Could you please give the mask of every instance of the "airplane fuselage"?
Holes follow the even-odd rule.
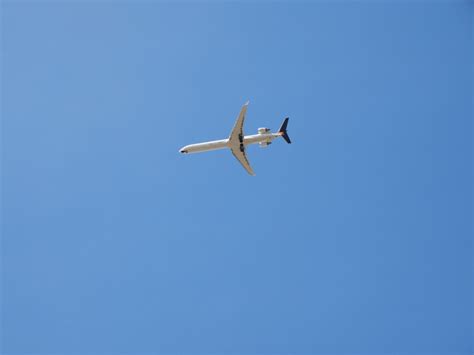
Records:
[[[179,150],[182,153],[195,153],[228,148],[230,148],[229,143],[229,139],[218,140],[205,142],[201,143],[193,144],[185,146]],[[276,138],[282,135],[279,131],[278,133],[264,133],[252,135],[244,136],[243,139],[243,144],[245,145],[261,143],[269,143]]]

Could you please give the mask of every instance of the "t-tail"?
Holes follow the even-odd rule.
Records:
[[[291,144],[291,141],[287,133],[287,127],[289,119],[287,116],[282,124],[278,132],[278,133],[282,134],[281,135],[288,144]]]

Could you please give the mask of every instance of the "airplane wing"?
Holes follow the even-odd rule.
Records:
[[[255,175],[250,165],[245,153],[245,147],[243,143],[244,135],[243,130],[243,126],[247,110],[248,102],[244,104],[241,110],[230,135],[229,140],[230,148],[232,153],[242,165],[250,175]]]
[[[255,175],[250,165],[245,153],[245,149],[244,147],[241,151],[240,147],[235,149],[231,147],[231,151],[232,153],[242,165],[250,175]]]
[[[234,141],[238,141],[240,143],[244,136],[243,130],[243,126],[246,115],[247,109],[249,102],[247,101],[242,107],[242,108],[238,116],[229,138],[230,142]]]

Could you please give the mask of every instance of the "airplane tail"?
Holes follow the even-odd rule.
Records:
[[[288,144],[291,144],[291,141],[287,133],[287,127],[289,119],[287,116],[282,124],[278,132],[279,133],[281,133],[281,135]]]

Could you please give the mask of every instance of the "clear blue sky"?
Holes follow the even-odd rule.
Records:
[[[159,353],[232,353],[236,354],[277,353],[473,353],[473,304],[473,128],[472,121],[473,3],[468,1],[412,2],[223,3],[109,2],[105,1],[35,2],[6,0],[1,3],[2,21],[2,139],[1,350],[5,353]],[[285,116],[290,116],[289,131],[293,145],[278,141],[267,149],[250,146],[247,153],[257,176],[250,178],[228,151],[184,156],[177,152],[182,145],[228,136],[241,105],[250,99],[245,131],[251,134],[264,125],[276,130]]]

